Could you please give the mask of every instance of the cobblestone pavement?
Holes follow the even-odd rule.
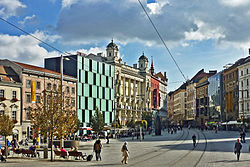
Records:
[[[216,133],[213,131],[206,131],[202,132],[198,130],[191,129],[191,130],[184,129],[183,131],[178,131],[177,134],[170,134],[163,132],[162,136],[145,136],[145,139],[141,142],[138,140],[133,140],[130,138],[124,138],[117,140],[111,139],[110,144],[106,144],[104,140],[102,140],[103,146],[102,157],[102,161],[96,161],[94,156],[92,161],[88,162],[81,160],[72,160],[70,157],[68,160],[56,158],[56,161],[52,162],[41,158],[26,158],[14,156],[7,159],[7,163],[0,163],[0,166],[12,167],[23,166],[27,167],[42,166],[40,167],[48,166],[50,167],[59,166],[65,167],[74,166],[138,166],[149,167],[154,166],[161,167],[159,166],[192,167],[219,167],[228,166],[226,167],[234,166],[249,167],[250,161],[249,145],[250,138],[248,138],[247,142],[243,144],[243,148],[240,160],[239,162],[236,161],[236,157],[233,151],[234,144],[239,134],[238,132],[220,131]],[[128,141],[128,146],[130,153],[129,163],[126,165],[121,165],[121,147],[124,141]],[[93,141],[89,142],[81,142],[80,147],[80,151],[90,154],[92,153]],[[195,133],[197,137],[197,144],[195,148],[193,148],[191,137]],[[43,157],[42,152],[40,157]],[[246,135],[250,137],[250,134]]]

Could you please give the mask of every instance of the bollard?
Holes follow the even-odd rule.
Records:
[[[48,159],[48,148],[46,147],[44,147],[44,159]]]

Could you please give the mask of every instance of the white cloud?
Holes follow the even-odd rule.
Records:
[[[38,24],[39,22],[39,18],[35,15],[34,14],[31,16],[26,16],[23,20],[18,22],[19,24],[23,25],[27,23],[30,24]]]
[[[26,8],[26,5],[25,5],[21,2],[18,0],[0,0],[0,16],[6,18],[13,16],[17,16],[20,9]]]
[[[217,44],[236,43],[246,42],[250,41],[250,35],[249,33],[250,25],[247,21],[249,18],[249,5],[242,5],[248,3],[250,0],[234,0],[216,0],[199,2],[199,0],[157,0],[156,6],[147,6],[146,1],[141,1],[146,8],[151,14],[151,18],[161,34],[164,40],[168,45],[172,43],[180,43],[186,40],[195,40],[199,41],[211,39],[215,39]],[[72,44],[78,44],[95,43],[102,40],[107,40],[112,38],[117,39],[120,43],[137,42],[143,43],[148,46],[153,46],[158,43],[159,47],[159,39],[156,33],[145,14],[136,0],[130,0],[128,1],[120,0],[63,0],[65,6],[71,6],[62,9],[56,26],[56,32],[62,37],[63,41]]]
[[[156,1],[156,3],[151,3],[147,4],[147,6],[150,10],[150,14],[159,14],[157,15],[162,14],[163,10],[162,12],[162,8],[166,5],[170,3],[166,0],[162,1],[164,0],[158,0],[160,1]]]
[[[250,3],[250,0],[221,0],[221,3],[225,5],[234,7],[246,5]]]
[[[62,0],[62,8],[70,7],[71,5],[76,3],[80,0]]]
[[[1,54],[0,57],[1,59],[5,59],[8,58],[8,59],[17,61],[36,65],[40,66],[44,63],[43,62],[42,60],[46,57],[58,56],[60,55],[59,53],[55,51],[49,52],[44,48],[40,46],[40,42],[31,37],[26,35],[16,36],[12,36],[5,34],[0,34],[0,52],[5,54]],[[47,40],[51,37],[42,32],[40,32],[36,31],[33,35],[43,40]]]
[[[188,40],[197,40],[199,41],[211,39],[217,39],[226,37],[224,36],[222,31],[219,27],[215,27],[215,28],[201,21],[195,21],[196,26],[197,24],[197,28],[198,29],[194,30],[193,29],[188,32],[185,32],[185,39]]]

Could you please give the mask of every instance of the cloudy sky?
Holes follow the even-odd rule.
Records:
[[[73,53],[80,51],[86,53],[95,53],[104,52],[107,45],[113,37],[115,43],[119,46],[120,54],[124,62],[130,65],[136,63],[143,51],[150,61],[153,59],[156,72],[162,72],[166,71],[169,81],[168,91],[174,90],[182,84],[185,80],[177,68],[149,21],[137,0],[0,0],[0,17],[12,23],[62,51]],[[241,58],[249,55],[248,48],[250,48],[250,0],[154,0],[140,0],[149,14],[184,74],[186,78],[192,78],[200,69],[204,68],[207,72],[210,70],[222,70],[224,65],[232,63]],[[52,49],[11,26],[0,20],[0,59],[8,59],[40,66],[43,66],[43,58],[57,56],[61,54],[57,51]]]

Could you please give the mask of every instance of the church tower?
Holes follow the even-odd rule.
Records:
[[[112,62],[118,62],[118,54],[119,50],[117,45],[113,42],[113,38],[112,41],[108,44],[106,49],[107,61]]]

